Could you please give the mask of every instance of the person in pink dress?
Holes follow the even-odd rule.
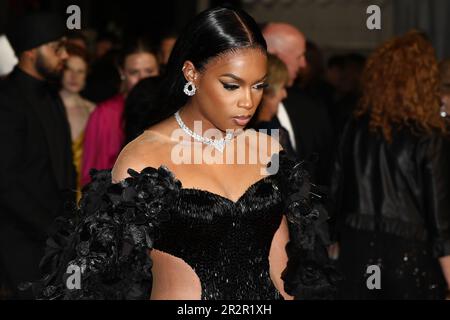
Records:
[[[124,133],[123,114],[126,97],[131,90],[140,80],[145,78],[159,75],[159,68],[156,55],[152,49],[142,41],[140,40],[135,43],[124,50],[120,57],[118,62],[122,83],[121,91],[115,96],[99,104],[96,109],[91,115],[87,124],[85,133],[84,148],[82,167],[81,185],[83,186],[90,182],[89,172],[92,168],[99,169],[109,169],[113,167],[117,157],[123,146],[124,142]]]

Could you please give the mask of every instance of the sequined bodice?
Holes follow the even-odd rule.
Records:
[[[337,277],[327,261],[328,255],[321,234],[315,230],[327,215],[320,215],[318,210],[312,206],[308,176],[301,163],[296,163],[281,150],[278,157],[273,155],[271,164],[279,164],[279,170],[251,185],[236,202],[207,191],[184,188],[169,170],[162,166],[158,168],[147,167],[140,172],[128,170],[130,176],[119,183],[112,183],[111,172],[105,170],[92,172],[92,182],[86,187],[74,220],[63,217],[58,220],[56,233],[47,241],[48,247],[41,266],[49,272],[43,279],[32,283],[39,299],[148,299],[150,295],[153,263],[149,250],[156,249],[181,259],[192,268],[199,278],[202,289],[201,299],[278,299],[281,295],[270,280],[269,253],[273,238],[285,213],[288,222],[290,241],[286,246],[287,264],[282,276],[285,292],[300,299],[329,297],[333,294]],[[65,274],[70,266],[80,266],[82,287],[78,290],[71,290],[67,286]]]
[[[273,285],[269,273],[269,263],[268,259],[272,239],[281,222],[283,210],[281,196],[275,176],[269,176],[255,183],[235,202],[213,193],[195,189],[181,189],[177,203],[170,213],[170,219],[159,225],[159,232],[155,241],[154,248],[165,252],[182,259],[196,272],[200,280],[202,288],[202,299],[279,299],[280,295]]]

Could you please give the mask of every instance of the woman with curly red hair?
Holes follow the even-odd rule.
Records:
[[[347,124],[338,150],[332,184],[332,196],[334,203],[335,236],[340,248],[338,263],[344,276],[340,291],[341,297],[348,299],[443,299],[450,284],[450,156],[444,120],[440,116],[439,76],[438,65],[433,47],[421,32],[411,31],[405,35],[386,42],[369,59],[363,75],[363,95],[354,118]]]

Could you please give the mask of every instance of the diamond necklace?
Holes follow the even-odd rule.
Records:
[[[212,139],[204,137],[194,132],[185,125],[180,116],[178,110],[174,115],[175,118],[179,126],[184,132],[190,136],[196,141],[200,142],[204,144],[213,146],[217,151],[223,152],[224,149],[226,144],[233,139],[233,134],[231,131],[227,132],[225,138],[219,139]]]

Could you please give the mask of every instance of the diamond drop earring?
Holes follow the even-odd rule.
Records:
[[[190,81],[189,82],[188,81],[184,87],[184,92],[187,96],[191,96],[195,95],[197,89],[194,83]]]

